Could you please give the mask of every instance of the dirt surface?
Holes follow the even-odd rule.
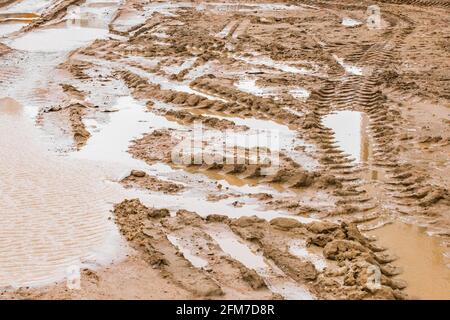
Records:
[[[10,122],[11,139],[26,137],[20,128],[32,126],[35,139],[66,169],[78,161],[81,170],[73,169],[73,180],[64,169],[64,178],[78,193],[67,195],[63,188],[52,188],[63,195],[109,208],[109,212],[90,210],[48,197],[46,193],[25,204],[31,208],[45,205],[76,214],[88,210],[90,219],[105,219],[120,237],[124,249],[101,252],[102,260],[90,251],[75,251],[69,260],[60,249],[60,268],[78,266],[81,288],[71,289],[64,276],[47,279],[22,274],[18,265],[0,279],[3,299],[386,299],[431,298],[450,299],[450,208],[448,156],[450,152],[450,1],[310,1],[192,2],[127,0],[108,3],[100,1],[0,1],[0,89],[8,103],[0,103],[0,116]],[[70,228],[91,246],[89,232],[107,240],[106,224],[95,226],[77,222]],[[24,202],[16,190],[1,198],[0,213]],[[5,257],[15,250],[16,233],[0,235]],[[33,257],[52,250],[52,245],[23,248],[23,255]],[[8,160],[22,157],[16,147],[3,151],[7,170],[15,170]],[[417,255],[431,258],[425,264],[412,257],[407,244],[415,241],[428,245],[417,246]],[[60,248],[74,244],[58,238],[53,243]],[[100,190],[83,189],[88,178]],[[23,227],[24,232],[35,230],[32,222]],[[39,221],[41,230],[56,228]],[[10,105],[22,112],[13,118]],[[443,284],[430,289],[426,284],[438,282]],[[19,179],[30,170],[17,170]],[[15,145],[4,142],[5,149]]]

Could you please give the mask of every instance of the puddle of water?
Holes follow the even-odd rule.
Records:
[[[142,66],[150,69],[156,67],[161,60],[160,58],[156,57],[157,58],[152,58],[137,56],[128,56],[121,59],[124,63],[130,64],[135,63]]]
[[[300,88],[297,88],[289,90],[289,92],[293,97],[304,101],[308,99],[310,95],[310,91],[306,90],[308,89]]]
[[[202,258],[192,253],[190,249],[183,245],[181,240],[177,237],[173,235],[167,235],[168,240],[176,247],[177,247],[186,259],[191,262],[192,265],[197,268],[203,268],[207,266],[208,262]]]
[[[144,23],[148,18],[148,16],[144,13],[140,11],[136,10],[132,10],[128,11],[122,11],[119,17],[113,21],[113,28],[118,31],[121,32],[127,32],[133,27],[140,24]]]
[[[257,254],[252,251],[247,245],[243,243],[227,228],[223,227],[219,228],[209,227],[209,234],[219,245],[224,252],[228,254],[233,258],[239,261],[247,267],[247,268],[252,269],[260,273],[264,273],[268,267],[264,260],[263,256]]]
[[[268,220],[281,216],[292,217],[288,214],[277,211],[263,210],[255,200],[247,197],[240,197],[239,200],[244,202],[245,206],[241,208],[233,207],[234,197],[215,202],[207,201],[198,196],[204,193],[204,185],[192,182],[206,180],[200,176],[190,175],[187,171],[174,169],[167,165],[163,164],[148,165],[144,162],[134,158],[127,152],[130,141],[138,137],[145,132],[150,132],[155,129],[170,128],[180,130],[186,130],[175,122],[169,121],[165,118],[146,111],[145,105],[139,103],[130,97],[121,97],[115,107],[118,111],[110,114],[110,120],[104,124],[100,124],[93,119],[87,120],[88,128],[92,135],[82,150],[70,154],[70,158],[97,161],[103,168],[107,166],[113,180],[120,179],[129,174],[131,169],[141,169],[162,179],[167,178],[172,181],[186,181],[193,180],[189,183],[194,189],[175,195],[164,195],[159,193],[151,194],[135,190],[131,193],[134,197],[139,196],[143,202],[150,206],[161,207],[161,203],[165,203],[165,207],[173,211],[184,209],[196,212],[203,216],[215,213],[237,218],[243,216],[255,215]],[[225,181],[220,181],[224,188],[230,188],[230,192],[245,194],[251,193],[268,192],[267,188],[247,186],[235,187]],[[316,220],[292,215],[293,218],[305,223]],[[92,130],[94,124],[96,129]]]
[[[17,13],[28,12],[41,13],[55,1],[52,0],[24,0],[20,1],[17,1],[14,3],[0,10],[1,13]]]
[[[370,142],[366,128],[368,121],[367,115],[363,113],[355,111],[347,111],[338,111],[327,115],[322,118],[322,123],[327,127],[333,130],[335,141],[341,150],[352,157],[356,163],[365,163],[369,160],[370,152]]]
[[[119,63],[120,64],[115,64],[120,68],[126,67],[130,72],[136,73],[135,74],[145,78],[150,82],[156,84],[160,85],[161,89],[166,90],[172,90],[191,94],[195,94],[207,98],[211,100],[218,100],[223,102],[227,102],[226,100],[200,92],[189,87],[189,84],[185,83],[182,83],[170,80],[162,76],[152,73],[147,72],[137,67],[127,65],[125,66]]]
[[[256,84],[257,80],[253,78],[246,78],[238,81],[235,85],[239,90],[258,96],[265,97],[273,97],[275,101],[279,99],[278,95],[283,92],[283,88],[279,87],[261,87]],[[308,90],[298,87],[300,88],[293,88],[286,91],[290,94],[295,98],[300,100],[305,101],[309,98],[310,94]]]
[[[62,27],[60,28],[51,28],[34,30],[19,37],[11,41],[8,45],[14,49],[32,52],[49,52],[70,51],[92,42],[93,40],[106,38],[110,32],[106,29],[76,27],[72,27],[68,28]]]
[[[198,213],[201,217],[206,217],[212,214],[218,214],[225,215],[231,218],[237,218],[251,216],[255,216],[269,221],[275,218],[284,217],[294,219],[302,223],[310,223],[318,219],[304,217],[287,213],[280,210],[268,210],[262,207],[258,201],[253,198],[242,196],[237,199],[244,204],[241,208],[234,205],[236,198],[232,197],[213,202],[205,199],[201,197],[204,190],[198,188],[194,188],[183,193],[174,195],[168,194],[151,194],[137,190],[133,191],[134,196],[139,196],[144,204],[158,208],[166,208],[173,212],[182,209]],[[229,190],[239,192],[241,188],[233,188]],[[255,191],[255,189],[247,186],[247,190]],[[158,175],[158,172],[149,171],[149,173]]]
[[[260,11],[278,11],[295,10],[299,10],[303,8],[303,6],[299,6],[287,4],[287,5],[283,4],[263,3],[241,3],[237,4],[229,3],[217,3],[209,2],[205,3],[199,4],[195,6],[198,11],[209,10],[217,11],[221,12],[225,11],[252,12],[257,10]]]
[[[363,68],[353,65],[349,63],[344,62],[344,59],[340,58],[335,55],[333,55],[333,57],[344,69],[348,74],[362,76],[363,74]]]
[[[86,2],[83,7],[81,15],[78,11],[73,12],[69,12],[65,17],[64,21],[69,24],[75,25],[79,27],[90,28],[95,28],[108,29],[109,22],[110,22],[117,8],[117,3],[113,2],[92,2],[90,3]]]
[[[64,56],[59,53],[25,52],[21,52],[13,51],[0,59],[0,81],[2,84],[2,90],[1,95],[6,96],[13,97],[23,105],[26,110],[36,109],[40,107],[46,107],[59,104],[64,97],[62,90],[59,84],[65,81],[66,75],[62,70],[55,69],[58,64],[64,62]]]
[[[164,117],[146,111],[145,105],[140,103],[129,96],[119,98],[113,108],[118,111],[111,113],[108,123],[101,124],[92,119],[86,118],[87,129],[91,132],[91,136],[85,146],[79,151],[71,154],[71,157],[120,164],[123,169],[119,171],[121,175],[131,169],[138,168],[147,167],[143,162],[133,158],[127,151],[132,140],[138,138],[144,133],[157,129],[167,128],[182,129],[177,123],[169,121]],[[92,130],[94,125],[96,130]]]
[[[0,174],[2,178],[0,182],[0,265],[0,287],[11,286],[15,287],[44,285],[63,280],[67,275],[67,269],[72,266],[83,267],[110,264],[113,260],[123,258],[124,251],[120,235],[115,225],[109,220],[111,205],[116,199],[116,193],[102,182],[101,176],[88,163],[80,161],[68,161],[52,154],[39,140],[39,133],[24,111],[23,107],[12,99],[1,99],[0,104],[0,136],[9,138],[0,140]]]
[[[175,17],[178,15],[176,13],[179,9],[191,7],[193,6],[193,4],[180,2],[175,3],[165,2],[150,2],[143,5],[143,9],[127,9],[121,12],[120,16],[114,21],[114,29],[122,32],[126,32],[135,26],[143,23],[147,20],[151,18],[155,13],[159,13],[165,16],[171,17]]]
[[[201,76],[211,72],[213,68],[213,62],[211,61],[209,61],[201,65],[190,70],[185,77],[189,82]]]
[[[288,73],[303,74],[305,75],[310,74],[314,71],[303,68],[298,68],[293,66],[288,63],[277,61],[275,61],[269,57],[260,55],[255,53],[251,56],[245,56],[233,55],[234,59],[242,61],[249,64],[259,66],[263,66],[275,69]]]
[[[170,74],[177,74],[183,71],[183,70],[191,68],[197,59],[197,58],[194,57],[192,58],[187,59],[181,63],[176,64],[168,66],[163,66],[161,69]]]
[[[159,32],[153,32],[152,35],[158,38],[165,39],[167,39],[171,37],[165,33],[161,31]]]
[[[109,35],[108,24],[118,7],[118,3],[114,1],[91,0],[86,2],[80,6],[80,12],[68,12],[65,18],[55,25],[47,28],[43,28],[34,30],[9,41],[8,45],[15,49],[31,52],[63,52],[70,51],[83,46],[97,39],[104,39]]]
[[[310,300],[314,299],[310,292],[292,280],[286,278],[282,271],[274,265],[268,263],[262,255],[254,253],[247,245],[240,241],[232,231],[227,227],[219,227],[209,226],[207,230],[208,234],[217,242],[223,251],[246,266],[247,268],[255,270],[264,280],[271,291],[282,295],[285,299],[292,300]]]
[[[317,161],[304,152],[296,151],[300,147],[305,147],[309,151],[313,150],[311,145],[307,144],[302,140],[297,137],[297,132],[296,132],[285,125],[280,124],[271,120],[265,120],[250,118],[231,117],[226,115],[210,113],[209,116],[221,119],[226,119],[232,121],[237,125],[242,126],[247,126],[250,130],[243,133],[235,133],[229,138],[233,141],[235,141],[238,146],[257,147],[255,146],[268,147],[274,151],[281,151],[285,153],[306,170],[313,170],[319,166]],[[259,139],[250,139],[248,138],[257,133],[264,134],[264,132],[271,133],[272,137],[277,141],[270,143],[269,139],[266,141]],[[217,132],[211,131],[213,134],[212,138],[221,136]]]
[[[321,272],[322,271],[327,267],[327,263],[325,258],[321,255],[313,253],[308,250],[306,246],[306,241],[294,240],[289,245],[289,252],[303,260],[309,261],[314,264],[315,268],[319,271]]]
[[[265,96],[272,96],[276,95],[276,90],[273,89],[275,88],[269,88],[259,87],[256,83],[256,79],[240,79],[235,85],[239,90],[255,95],[264,97]]]
[[[7,12],[0,11],[0,38],[4,37],[20,30],[20,29],[36,19],[39,18],[39,15],[35,13],[26,13],[18,11],[16,12],[12,12],[5,11]]]
[[[347,27],[352,27],[357,26],[363,24],[360,21],[352,19],[348,17],[344,17],[342,20],[342,25],[346,26]]]
[[[293,281],[282,281],[275,279],[268,278],[270,279],[265,279],[268,287],[272,292],[277,293],[284,297],[284,299],[289,300],[315,300],[315,297],[306,289],[302,287]]]
[[[388,248],[390,252],[400,257],[394,264],[401,267],[404,272],[398,276],[408,282],[407,292],[411,298],[426,299],[450,299],[450,268],[446,267],[444,255],[445,252],[438,238],[428,236],[425,232],[425,228],[415,226],[399,222],[397,222],[369,232],[369,234],[377,236],[379,240],[379,244]]]
[[[13,22],[9,23],[1,23],[0,26],[0,38],[8,35],[19,30],[23,27],[27,25],[27,23],[19,22]]]
[[[30,22],[40,17],[38,14],[32,13],[0,13],[0,22]]]

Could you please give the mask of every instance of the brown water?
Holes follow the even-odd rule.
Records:
[[[369,120],[366,114],[358,111],[343,110],[334,112],[323,117],[322,121],[324,125],[333,130],[335,142],[339,147],[340,149],[353,158],[355,163],[368,163],[372,154],[370,140],[368,136],[368,131],[367,129]]]
[[[0,99],[0,267],[0,288],[11,286],[13,287],[43,285],[64,279],[68,268],[85,266],[95,264],[106,264],[121,256],[120,236],[112,221],[108,220],[110,216],[111,203],[116,200],[114,190],[104,183],[92,168],[90,164],[79,161],[70,161],[54,155],[38,139],[39,135],[31,120],[27,117],[25,109],[12,98]]]
[[[371,235],[376,235],[379,239],[378,243],[386,247],[400,258],[393,263],[402,268],[404,272],[398,276],[408,282],[406,292],[412,299],[450,299],[450,268],[447,267],[444,255],[445,249],[438,238],[428,236],[425,232],[425,228],[415,226],[399,222],[397,222],[370,232]]]

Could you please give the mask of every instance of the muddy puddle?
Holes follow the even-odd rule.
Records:
[[[23,27],[27,25],[27,23],[19,22],[13,22],[9,23],[4,23],[0,24],[0,38],[6,36],[19,30]]]
[[[312,145],[307,143],[299,137],[296,131],[291,129],[286,125],[270,120],[251,118],[246,118],[235,116],[231,116],[227,114],[218,112],[211,112],[204,110],[190,109],[190,112],[197,114],[204,114],[214,118],[230,120],[239,126],[244,126],[250,129],[242,133],[233,133],[231,136],[235,141],[238,146],[253,147],[267,147],[275,151],[284,153],[306,170],[311,171],[319,167],[319,162],[311,156],[316,148]],[[273,135],[272,140],[258,139],[248,138],[258,134],[262,134]],[[211,131],[212,139],[215,134],[220,137],[221,133]]]
[[[369,232],[369,234],[377,236],[379,244],[386,247],[399,258],[395,263],[404,270],[398,277],[408,282],[408,286],[405,290],[409,294],[411,298],[422,299],[450,299],[450,268],[448,267],[449,261],[445,257],[445,249],[442,243],[438,238],[432,237],[427,235],[424,228],[399,222],[387,225],[379,229]]]
[[[167,237],[168,239],[174,246],[178,248],[185,258],[191,262],[194,267],[199,268],[203,268],[207,266],[208,262],[204,259],[200,257],[193,253],[191,249],[185,244],[183,243],[183,239],[181,239],[174,235],[168,235]]]
[[[348,17],[344,17],[342,20],[342,25],[348,27],[353,27],[358,26],[362,24],[363,23],[359,21]]]
[[[49,0],[25,0],[21,1],[17,1],[1,9],[0,10],[0,14],[3,13],[34,13],[39,14],[41,13],[53,3],[55,1]]]
[[[307,248],[306,241],[294,240],[289,245],[289,252],[295,256],[302,260],[310,261],[315,267],[318,271],[322,272],[328,265],[326,259],[320,254],[314,252],[312,248]]]
[[[36,29],[6,42],[11,48],[31,52],[53,52],[70,51],[83,46],[97,39],[105,39],[109,34],[108,25],[118,7],[119,2],[111,1],[102,1],[94,0],[87,2],[80,6],[72,6],[67,8],[64,18],[43,28]],[[34,8],[28,15],[32,16],[39,12],[39,8]]]
[[[70,155],[75,158],[85,159],[113,164],[117,164],[118,167],[117,176],[121,176],[130,170],[146,167],[144,163],[135,159],[127,152],[130,142],[134,139],[139,137],[144,133],[153,130],[164,128],[182,129],[177,123],[169,121],[164,117],[146,111],[146,107],[141,103],[128,96],[124,96],[119,98],[116,103],[111,109],[116,111],[111,113],[106,121],[100,122],[94,117],[87,117],[84,121],[85,125],[92,135],[85,146],[78,152]]]
[[[14,49],[26,51],[48,52],[69,51],[85,45],[94,40],[104,38],[108,35],[108,30],[95,28],[73,27],[74,28],[63,25],[58,28],[52,28],[36,30],[26,34],[12,41],[9,45]]]
[[[366,114],[361,112],[345,110],[347,111],[337,111],[327,115],[322,118],[322,123],[327,127],[333,130],[336,145],[346,154],[350,155],[355,163],[367,163],[371,154],[371,145],[368,133],[368,118]]]
[[[0,139],[1,158],[0,171],[2,178],[0,182],[1,198],[0,213],[0,263],[2,270],[0,277],[0,287],[37,286],[64,279],[67,275],[67,268],[74,266],[79,267],[88,266],[95,267],[110,263],[122,255],[122,241],[114,224],[108,219],[112,203],[118,199],[114,196],[115,192],[102,182],[101,176],[97,176],[88,163],[64,161],[48,151],[46,147],[39,140],[39,134],[21,105],[12,99],[0,99],[0,135],[8,139]]]
[[[260,253],[257,253],[241,240],[227,227],[219,226],[221,227],[209,226],[207,232],[219,245],[222,250],[233,258],[239,261],[247,267],[247,268],[255,270],[264,280],[266,284],[272,292],[277,293],[289,300],[311,300],[315,297],[305,288],[296,283],[292,280],[286,277],[282,271],[272,263],[264,258]]]
[[[268,87],[262,87],[257,85],[257,78],[243,78],[235,83],[236,88],[240,90],[257,96],[266,97],[271,97],[275,100],[279,100],[279,95],[283,93],[287,93],[293,96],[293,97],[302,101],[306,101],[310,95],[310,93],[307,89],[299,87],[295,88]]]
[[[345,61],[344,59],[339,57],[335,55],[333,55],[333,57],[339,65],[341,65],[347,74],[357,76],[362,76],[364,71],[362,67],[346,62]]]
[[[109,113],[109,117],[105,122],[100,122],[95,118],[87,117],[84,121],[87,129],[91,132],[91,136],[87,143],[81,150],[69,154],[69,159],[81,159],[97,163],[102,167],[103,179],[118,181],[125,177],[134,169],[139,169],[159,178],[190,186],[187,191],[174,195],[157,193],[151,194],[134,190],[129,190],[130,196],[141,198],[144,203],[149,206],[161,207],[162,202],[166,207],[173,212],[180,209],[187,209],[205,216],[213,213],[226,215],[235,218],[254,215],[268,220],[281,216],[292,216],[287,213],[273,210],[263,210],[256,200],[243,195],[254,193],[268,192],[275,193],[274,189],[263,186],[254,186],[248,181],[244,181],[238,178],[230,181],[231,175],[226,177],[215,176],[213,172],[207,171],[203,174],[188,169],[181,169],[160,163],[149,165],[142,161],[134,158],[127,151],[132,140],[140,137],[143,133],[164,128],[170,128],[182,132],[189,129],[163,117],[147,111],[145,105],[129,97],[125,96],[118,99],[117,103],[111,108],[117,112]],[[230,197],[214,202],[206,200],[209,192],[217,192],[217,186],[214,179],[218,180],[224,189],[228,189],[232,193],[240,194],[238,201],[242,203],[242,207],[235,207],[236,198]],[[294,216],[298,220],[304,222],[314,221],[316,219]]]

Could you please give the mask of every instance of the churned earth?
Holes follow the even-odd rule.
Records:
[[[450,199],[448,190],[450,173],[450,0],[320,1],[247,1],[46,0],[0,1],[0,298],[10,299],[450,299]]]

